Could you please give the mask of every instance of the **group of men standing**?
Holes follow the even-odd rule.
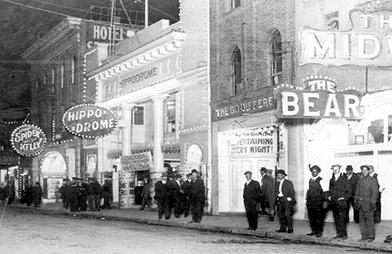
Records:
[[[195,169],[194,169],[187,175],[185,180],[181,174],[175,173],[173,177],[168,177],[167,172],[163,173],[160,180],[155,183],[155,194],[154,198],[157,202],[158,206],[158,218],[161,220],[164,214],[165,219],[170,219],[173,210],[175,218],[179,218],[182,214],[186,218],[191,212],[192,216],[190,223],[200,223],[202,218],[205,204],[205,187],[202,178],[202,174]]]
[[[353,207],[354,215],[354,221],[360,224],[361,236],[361,241],[367,241],[372,242],[375,238],[375,230],[374,223],[380,222],[381,206],[380,199],[379,184],[374,169],[371,165],[361,165],[361,173],[357,174],[353,172],[353,166],[347,165],[345,175],[341,171],[341,165],[333,165],[331,168],[333,172],[332,176],[329,182],[325,181],[319,176],[321,169],[318,165],[310,166],[311,177],[306,194],[306,206],[308,214],[311,231],[308,235],[322,236],[326,213],[331,210],[333,215],[336,231],[335,239],[348,239],[346,226],[349,221],[349,215],[350,207]],[[286,174],[284,170],[276,170],[276,180],[272,177],[266,168],[262,167],[260,170],[261,177],[261,186],[258,181],[253,180],[251,171],[245,171],[246,182],[243,193],[244,204],[249,225],[248,229],[253,230],[257,230],[258,211],[257,204],[260,203],[262,211],[269,215],[270,221],[273,221],[276,209],[279,220],[280,228],[275,232],[281,232],[294,233],[292,215],[294,214],[296,205],[295,192],[293,184],[290,180],[286,179]]]
[[[72,181],[65,179],[62,186],[60,188],[60,192],[63,203],[63,207],[66,209],[70,209],[71,212],[88,211],[98,211],[102,208],[103,209],[109,209],[111,208],[110,204],[112,199],[112,190],[110,180],[106,180],[103,186],[100,185],[98,181],[94,178],[83,179],[79,178],[73,178]],[[103,204],[101,204],[101,199],[103,199]]]

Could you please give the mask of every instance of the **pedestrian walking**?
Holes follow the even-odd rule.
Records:
[[[188,173],[186,176],[186,180],[182,182],[182,187],[184,191],[184,217],[188,217],[189,216],[190,208],[190,195],[192,183],[191,178],[192,173]]]
[[[353,218],[355,223],[359,223],[359,212],[355,207],[354,203],[354,199],[356,191],[356,187],[359,179],[359,176],[355,173],[353,172],[353,168],[351,165],[347,165],[346,170],[346,174],[345,174],[347,177],[349,185],[350,185],[351,191],[350,197],[347,202],[346,217],[346,223],[349,223],[349,213],[351,206],[353,210]]]
[[[92,196],[93,206],[93,211],[100,211],[101,207],[101,203],[100,203],[102,195],[102,186],[101,186],[96,178],[92,178],[91,181]]]
[[[332,211],[336,230],[336,235],[333,239],[346,239],[348,238],[346,226],[346,216],[347,202],[350,197],[352,192],[351,187],[348,181],[347,176],[341,173],[341,165],[336,164],[331,167],[333,171],[332,179],[331,177],[329,184],[328,202],[330,203],[330,207]]]
[[[55,203],[59,203],[57,202],[59,201],[61,197],[60,186],[59,182],[57,181],[55,185]]]
[[[70,207],[70,211],[74,213],[79,211],[79,202],[80,188],[75,177],[73,179],[71,183],[69,197]]]
[[[172,195],[174,207],[174,214],[176,218],[178,218],[182,215],[184,211],[185,195],[181,181],[182,175],[177,173],[177,174],[174,175],[174,180],[172,186]]]
[[[170,219],[170,212],[169,205],[170,193],[169,188],[167,182],[167,174],[163,173],[160,180],[155,183],[155,194],[154,198],[157,202],[158,206],[158,219],[162,219],[163,214],[165,215],[165,219]]]
[[[144,184],[143,189],[141,194],[142,198],[142,201],[140,210],[144,210],[146,205],[150,208],[151,206],[151,199],[150,194],[151,184],[148,178],[146,177],[144,177]]]
[[[103,200],[104,198],[102,209],[111,209],[112,193],[112,184],[111,180],[107,179],[106,178],[102,187],[103,191]]]
[[[269,215],[269,221],[273,221],[274,220],[275,212],[275,202],[276,198],[274,192],[275,180],[270,174],[268,169],[264,167],[261,167],[260,172],[262,178],[261,179],[261,201],[260,199],[262,211]]]
[[[361,169],[363,177],[359,179],[355,195],[355,204],[359,211],[359,219],[361,235],[361,241],[366,241],[371,242],[375,240],[375,235],[374,214],[376,210],[376,203],[378,196],[378,184],[375,178],[369,175],[369,166],[365,165],[361,165]]]
[[[36,208],[40,207],[42,198],[42,194],[43,194],[41,186],[39,182],[38,181],[34,184],[36,185],[33,187],[34,205],[35,209]]]
[[[296,202],[294,186],[290,180],[286,179],[287,173],[286,175],[285,171],[280,169],[281,170],[277,170],[277,179],[279,183],[276,187],[277,199],[277,210],[279,219],[280,227],[276,232],[282,232],[293,233],[293,222],[292,215],[294,214]]]
[[[70,187],[70,183],[69,179],[64,179],[64,180],[61,187],[60,188],[61,197],[64,210],[69,208],[70,200],[69,202]]]
[[[257,208],[257,203],[259,203],[261,198],[261,190],[259,182],[252,179],[252,172],[247,170],[244,174],[246,178],[246,183],[244,184],[243,195],[243,199],[247,218],[249,227],[246,229],[252,230],[256,230],[258,226],[258,216],[256,206]]]
[[[321,237],[323,233],[324,222],[325,216],[324,206],[325,198],[325,192],[324,194],[325,187],[322,186],[323,180],[319,175],[322,169],[317,165],[313,165],[310,169],[311,174],[311,178],[309,181],[309,185],[308,189],[306,193],[306,204],[311,232],[306,235],[314,235],[317,237]]]
[[[382,190],[380,190],[380,186],[378,178],[378,174],[374,172],[374,168],[372,165],[368,165],[369,169],[369,175],[375,179],[377,183],[378,189],[378,195],[376,203],[376,209],[374,215],[374,219],[375,223],[380,223],[381,221],[381,200]]]
[[[204,210],[205,200],[205,188],[204,183],[202,179],[202,174],[197,171],[196,169],[192,169],[191,174],[192,172],[191,180],[192,178],[192,183],[190,191],[190,204],[192,216],[192,221],[189,222],[191,223],[199,223],[201,222]]]

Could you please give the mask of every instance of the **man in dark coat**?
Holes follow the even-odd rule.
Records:
[[[294,212],[294,207],[296,203],[294,186],[291,181],[285,178],[287,176],[284,170],[277,170],[277,179],[279,183],[276,186],[275,194],[277,194],[277,210],[280,224],[280,228],[275,232],[282,232],[293,233],[293,221],[292,216]]]
[[[201,177],[201,175],[196,169],[192,169],[191,174],[192,172],[192,184],[190,192],[190,203],[192,215],[192,221],[189,222],[191,223],[200,223],[201,220],[203,215],[205,202],[205,190],[204,183]]]
[[[143,189],[141,194],[142,198],[142,201],[140,210],[144,210],[146,205],[149,207],[151,207],[151,199],[150,194],[151,184],[148,178],[146,177],[144,177],[144,182]]]
[[[69,179],[65,179],[63,182],[62,186],[60,187],[60,191],[62,200],[63,208],[68,209],[69,207],[69,202],[70,184]]]
[[[376,209],[376,203],[378,196],[378,184],[375,178],[369,176],[369,167],[366,165],[362,165],[361,169],[363,177],[359,179],[355,196],[355,203],[359,210],[359,219],[361,234],[361,240],[371,242],[375,240],[375,236],[374,213]]]
[[[260,173],[262,177],[261,182],[262,183],[261,188],[262,193],[261,194],[261,202],[262,202],[261,206],[265,213],[266,212],[269,216],[269,220],[272,221],[274,220],[275,210],[275,196],[274,192],[275,180],[269,173],[267,168],[263,167],[260,169]]]
[[[169,204],[170,194],[169,187],[167,183],[167,174],[163,173],[160,180],[155,183],[155,194],[154,198],[157,202],[158,206],[158,219],[162,219],[163,214],[165,214],[165,219],[169,219],[170,217],[170,213]]]
[[[348,203],[346,211],[346,223],[350,222],[349,221],[349,215],[350,207],[352,207],[353,208],[354,220],[355,223],[359,223],[359,211],[355,208],[354,203],[354,198],[356,190],[356,187],[359,179],[358,175],[353,172],[353,167],[350,165],[349,164],[346,168],[346,175],[351,188],[351,193],[350,197],[347,202]]]
[[[184,205],[185,199],[184,197],[185,195],[181,181],[182,175],[180,174],[175,174],[174,177],[174,179],[172,183],[172,195],[174,206],[174,214],[176,218],[178,218],[183,214],[184,210]]]
[[[347,201],[348,201],[350,197],[352,192],[351,187],[348,181],[347,176],[341,173],[341,165],[334,164],[331,168],[333,172],[332,178],[330,179],[329,186],[328,200],[333,214],[336,231],[337,235],[333,239],[347,239],[346,218]]]
[[[313,165],[310,169],[312,177],[309,181],[309,187],[306,193],[306,204],[309,220],[311,231],[308,235],[316,235],[316,237],[322,237],[325,215],[323,205],[325,200],[325,196],[324,191],[322,184],[322,179],[318,174],[322,171],[318,165]]]
[[[93,206],[94,211],[100,211],[101,207],[100,203],[102,195],[102,187],[96,178],[92,178],[91,185],[92,194]]]
[[[374,168],[372,165],[368,165],[369,169],[369,176],[374,177],[377,182],[378,190],[378,195],[376,203],[376,209],[374,213],[375,218],[374,219],[375,223],[380,223],[381,221],[381,199],[382,189],[380,192],[380,186],[378,178],[378,174],[376,173],[374,173]]]
[[[184,217],[186,217],[189,215],[190,207],[190,192],[192,184],[191,179],[191,173],[188,173],[186,176],[186,180],[182,183],[182,187],[184,191]]]
[[[103,197],[104,201],[103,204],[102,209],[111,209],[112,193],[112,183],[110,179],[106,179],[102,187],[103,193]]]
[[[73,178],[70,188],[69,193],[70,211],[73,212],[78,212],[79,210],[79,202],[80,188],[75,178]]]
[[[252,230],[256,230],[258,226],[258,216],[256,206],[259,201],[260,201],[261,195],[261,190],[259,182],[256,181],[252,179],[252,173],[251,171],[247,171],[244,173],[246,178],[246,183],[244,184],[243,197],[245,209],[249,227],[246,229]]]
[[[43,193],[42,190],[41,186],[39,182],[36,182],[35,186],[33,188],[34,203],[34,207],[36,208],[40,206]]]

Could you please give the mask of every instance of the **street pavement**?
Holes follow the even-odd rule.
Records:
[[[345,240],[332,239],[336,234],[334,224],[330,222],[326,222],[323,236],[318,238],[305,235],[311,231],[307,221],[294,220],[294,233],[290,234],[286,233],[276,233],[275,231],[279,226],[277,217],[273,222],[269,221],[267,216],[260,216],[259,221],[259,228],[255,231],[246,229],[248,226],[246,218],[244,214],[236,214],[204,215],[201,224],[188,223],[192,217],[182,218],[176,218],[173,216],[168,220],[163,219],[159,220],[156,211],[147,209],[142,211],[136,208],[103,210],[96,212],[79,212],[74,214],[67,210],[63,209],[61,203],[47,203],[43,207],[36,209],[37,213],[53,215],[61,215],[109,220],[135,222],[147,224],[192,229],[202,231],[228,233],[236,235],[242,235],[281,240],[292,243],[313,244],[340,247],[350,247],[364,250],[368,250],[392,252],[392,244],[384,243],[386,235],[392,234],[392,221],[383,221],[379,224],[376,224],[376,238],[374,242],[368,242],[358,241],[361,237],[358,224],[353,223],[349,223],[347,229],[349,238]],[[21,208],[32,209],[20,204],[12,204],[16,207]]]

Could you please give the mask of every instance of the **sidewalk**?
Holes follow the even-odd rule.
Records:
[[[267,216],[260,216],[259,221],[259,228],[255,231],[247,230],[248,225],[245,215],[205,215],[200,224],[190,223],[191,217],[175,219],[173,214],[169,220],[158,220],[156,211],[148,210],[141,211],[135,208],[130,209],[120,209],[102,210],[98,212],[82,212],[76,213],[76,216],[86,218],[92,218],[143,223],[153,225],[157,225],[186,228],[195,230],[227,233],[250,236],[263,237],[288,241],[293,243],[314,244],[342,247],[350,247],[368,250],[383,251],[392,252],[392,244],[383,243],[385,236],[392,233],[392,221],[384,221],[376,225],[376,238],[374,242],[360,242],[359,224],[349,223],[347,228],[349,240],[339,240],[331,239],[336,235],[333,223],[326,222],[323,236],[319,238],[305,235],[310,232],[309,226],[307,221],[294,221],[294,234],[274,232],[279,226],[276,216],[274,222],[270,222]],[[65,215],[72,216],[72,213],[62,208],[61,203],[57,204],[49,203],[36,210],[37,212],[50,215]],[[31,209],[24,205],[18,204],[11,205],[18,208]]]

